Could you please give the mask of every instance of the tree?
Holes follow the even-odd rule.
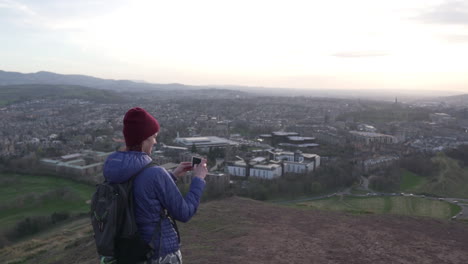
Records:
[[[196,143],[193,143],[191,148],[191,152],[193,153],[197,153],[197,148],[195,144]]]

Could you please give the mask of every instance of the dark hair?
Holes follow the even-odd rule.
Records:
[[[138,144],[140,145],[128,146],[126,146],[127,151],[142,151],[142,144]]]

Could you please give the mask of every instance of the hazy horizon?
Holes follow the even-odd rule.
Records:
[[[78,74],[65,74],[43,70],[36,72],[13,72],[0,69],[0,71],[24,74],[36,74],[40,72],[46,72],[54,74],[74,76],[86,76],[103,80],[122,81],[131,81],[137,83],[170,85],[174,84],[183,85],[205,89],[210,88],[236,90],[246,92],[251,92],[259,94],[271,95],[282,96],[286,95],[293,96],[306,96],[319,97],[342,98],[371,98],[389,101],[393,101],[397,98],[404,99],[421,99],[439,97],[452,96],[466,94],[468,93],[464,91],[428,89],[422,90],[389,89],[383,90],[376,88],[361,89],[357,88],[340,89],[328,88],[309,88],[275,87],[257,86],[225,84],[206,84],[196,85],[185,83],[176,82],[172,83],[156,83],[143,80],[131,80],[119,78],[115,79],[107,78],[102,78],[98,76]],[[39,82],[42,83],[43,79]]]
[[[56,0],[37,1],[0,0],[0,57],[0,70],[29,73],[43,70],[63,74],[82,74],[108,79],[142,80],[152,83],[180,83],[190,85],[243,86],[324,90],[368,90],[420,92],[439,91],[452,94],[468,93],[468,53],[468,3],[453,0],[425,1],[421,0],[384,2],[367,0],[353,1],[242,1],[230,2],[206,0],[202,1],[93,1],[67,2]]]

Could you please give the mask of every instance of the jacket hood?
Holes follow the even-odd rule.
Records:
[[[142,152],[134,151],[127,151],[123,152],[119,151],[111,154],[106,160],[103,169],[103,173],[104,177],[108,182],[113,183],[120,183],[124,182],[128,180],[136,173],[152,161],[151,157],[149,157],[146,153]]]

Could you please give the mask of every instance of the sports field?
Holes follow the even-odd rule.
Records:
[[[92,186],[57,177],[13,174],[0,174],[0,230],[8,228],[15,224],[19,220],[29,217],[40,216],[49,216],[54,213],[62,213],[66,212],[72,214],[88,212],[89,206],[85,201],[90,200],[95,187]]]

